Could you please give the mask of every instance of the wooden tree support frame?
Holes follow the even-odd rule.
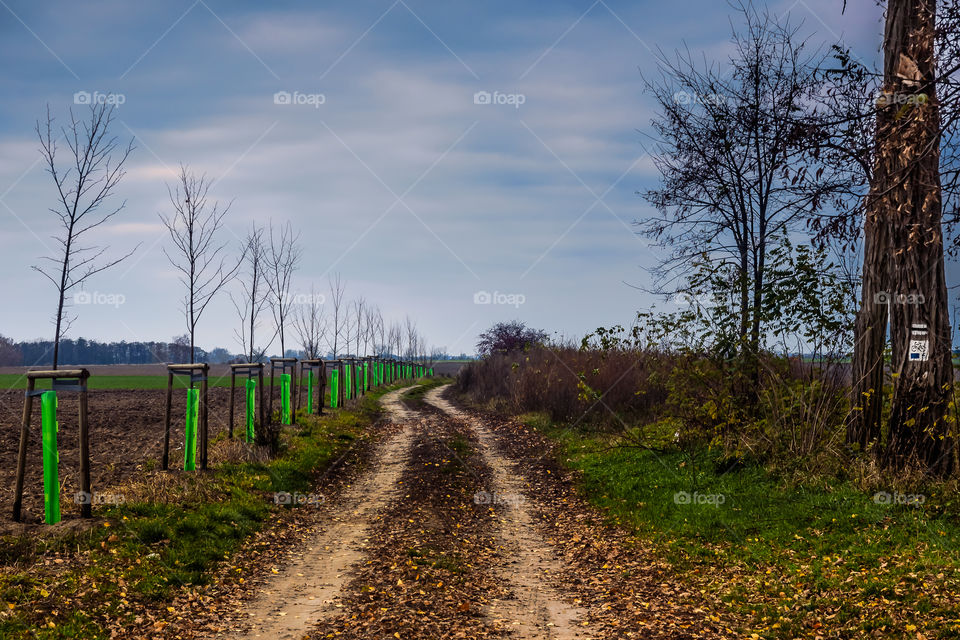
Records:
[[[337,391],[335,403],[331,395],[330,405],[332,409],[336,403],[336,408],[342,408],[342,402],[343,374],[341,360],[332,360],[326,363],[331,367],[330,371],[331,385],[331,394],[333,393],[332,382],[334,371],[337,375]]]
[[[293,387],[296,381],[296,367],[298,360],[297,358],[290,358],[284,357],[282,358],[270,358],[270,372],[271,388],[269,394],[268,418],[272,423],[275,375],[278,368],[281,370],[281,374],[291,373],[291,396],[297,395]],[[293,410],[291,404],[291,412],[296,413]],[[282,424],[282,415],[280,421]]]
[[[162,458],[162,470],[168,470],[169,464],[169,450],[171,423],[173,381],[175,375],[189,375],[192,389],[195,382],[200,382],[199,436],[200,462],[200,468],[206,471],[208,459],[207,453],[208,437],[208,386],[209,364],[205,363],[195,364],[167,364],[168,372],[164,435],[164,442]]]
[[[358,388],[356,371],[357,367],[355,366],[357,361],[356,359],[351,357],[343,359],[344,367],[349,369],[350,400],[356,400],[359,394],[357,393]],[[345,396],[346,386],[344,384],[344,395]],[[344,402],[347,399],[344,397]]]
[[[339,359],[335,361],[335,366],[338,373],[339,380],[338,381],[338,400],[337,404],[338,408],[343,408],[346,400],[346,359]]]
[[[236,379],[237,375],[244,375],[249,379],[253,379],[256,375],[258,388],[259,424],[261,429],[265,423],[264,390],[264,363],[240,363],[230,365],[231,375],[229,413],[229,438],[233,439],[234,429],[235,407],[235,393]],[[255,423],[255,433],[257,429],[257,425]]]
[[[370,390],[374,389],[377,385],[377,374],[378,364],[380,361],[380,357],[373,356],[369,358],[369,373],[367,383],[367,389]]]
[[[318,411],[317,415],[323,415],[324,394],[326,387],[326,364],[323,359],[318,358],[316,359],[305,359],[300,361],[300,371],[298,379],[297,389],[293,403],[293,411],[295,415],[300,405],[302,381],[306,371],[313,372],[316,374],[316,389],[315,396],[317,400]]]
[[[373,357],[368,356],[362,359],[361,368],[365,373],[362,386],[362,394],[365,395],[367,391],[371,390],[371,385],[373,373],[374,361],[375,361]]]
[[[80,464],[80,488],[84,495],[91,496],[88,415],[88,386],[89,370],[82,369],[35,371],[27,372],[27,388],[25,394],[23,415],[20,438],[13,513],[13,520],[17,522],[21,521],[23,492],[26,469],[27,450],[29,438],[33,403],[33,398],[47,391],[46,389],[36,390],[36,379],[51,379],[52,391],[75,391],[79,393],[79,442]],[[81,504],[81,517],[92,518],[92,500],[83,500]]]

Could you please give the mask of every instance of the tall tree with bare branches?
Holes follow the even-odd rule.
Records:
[[[353,329],[354,343],[354,354],[359,357],[364,355],[361,349],[361,345],[364,328],[366,306],[366,302],[365,298],[361,296],[352,303],[354,323]]]
[[[296,300],[292,315],[294,327],[299,337],[301,346],[307,359],[315,359],[321,357],[321,345],[326,337],[327,327],[327,321],[324,310],[324,298],[311,287],[311,292],[305,300]]]
[[[329,299],[331,310],[331,316],[330,320],[331,324],[330,331],[328,335],[328,343],[334,359],[338,357],[342,337],[344,336],[344,330],[346,310],[344,307],[344,298],[346,285],[339,272],[338,272],[329,277],[328,282],[330,294]]]
[[[415,321],[407,314],[404,321],[403,336],[405,343],[405,359],[413,359],[416,355],[418,344],[418,333]]]
[[[168,195],[174,212],[168,216],[158,214],[167,229],[174,248],[172,252],[164,248],[164,253],[173,267],[180,273],[179,279],[186,289],[184,297],[184,313],[190,344],[190,363],[194,363],[196,342],[195,335],[198,322],[212,300],[236,274],[242,263],[242,257],[235,262],[228,259],[225,253],[227,242],[220,239],[225,217],[231,205],[221,206],[219,201],[209,202],[208,195],[211,183],[204,174],[195,174],[185,165],[181,165],[177,183],[172,188],[168,185]]]
[[[80,119],[70,109],[70,123],[55,133],[54,119],[48,105],[45,124],[37,122],[36,129],[47,171],[53,179],[57,190],[56,204],[49,209],[59,220],[60,232],[52,237],[58,245],[53,255],[43,257],[44,264],[31,266],[53,283],[57,291],[56,311],[53,318],[55,329],[53,345],[52,368],[58,367],[60,342],[75,318],[67,315],[68,294],[83,286],[87,279],[127,259],[136,249],[116,259],[103,258],[109,247],[86,243],[88,233],[111,219],[124,209],[125,201],[112,208],[106,205],[124,174],[124,165],[133,149],[132,141],[122,148],[109,132],[113,119],[113,105],[91,104],[86,119]],[[61,164],[58,158],[58,139],[63,136],[68,150],[68,160]]]
[[[398,358],[402,358],[403,346],[403,328],[401,324],[395,321],[391,323],[388,333],[387,342],[387,347],[392,356]]]
[[[794,27],[765,11],[742,5],[743,27],[733,33],[729,69],[706,66],[689,54],[678,54],[676,60],[661,60],[664,80],[646,84],[660,107],[653,124],[658,139],[652,156],[662,176],[662,185],[643,194],[659,213],[641,223],[643,233],[671,251],[656,270],[659,292],[672,294],[689,287],[701,268],[724,283],[729,301],[721,344],[723,352],[735,355],[737,386],[744,407],[755,407],[759,359],[770,320],[778,316],[769,312],[779,283],[771,281],[773,253],[784,245],[783,239],[798,231],[838,194],[849,194],[851,176],[829,170],[818,156],[815,134],[816,101],[828,84],[821,70],[825,57],[808,51]]]
[[[240,276],[241,291],[238,295],[230,294],[241,323],[240,328],[234,331],[243,349],[245,359],[250,363],[262,361],[275,337],[276,333],[267,341],[258,346],[257,339],[257,331],[261,325],[260,319],[269,302],[269,288],[267,284],[267,252],[264,237],[265,229],[254,225],[243,242],[243,263],[246,271]]]
[[[276,231],[271,221],[269,228],[267,247],[267,280],[270,293],[270,305],[280,344],[282,358],[286,353],[286,324],[292,310],[292,302],[290,295],[293,274],[298,267],[302,256],[302,249],[298,243],[300,234],[293,231],[292,225],[288,222]]]

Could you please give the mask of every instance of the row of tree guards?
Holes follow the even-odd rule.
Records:
[[[265,442],[266,429],[274,419],[274,396],[279,395],[279,422],[291,426],[303,400],[305,414],[323,414],[325,399],[328,408],[336,409],[376,388],[402,380],[433,376],[433,368],[418,363],[377,357],[329,359],[270,358],[270,394],[264,399],[264,363],[230,364],[229,438],[234,439],[237,377],[244,379],[244,416],[242,438],[247,443]],[[93,498],[90,481],[88,406],[88,382],[90,375],[87,369],[28,371],[19,449],[13,515],[14,521],[20,521],[34,398],[40,396],[44,510],[46,524],[55,524],[61,520],[60,501],[57,404],[57,392],[75,392],[79,394],[79,437],[80,491],[76,498],[84,518],[91,518]],[[168,471],[173,402],[174,382],[175,377],[187,378],[184,436],[184,472],[208,468],[208,415],[209,363],[168,365],[162,468]],[[51,380],[51,389],[37,389],[37,380]],[[326,389],[329,371],[329,395]]]

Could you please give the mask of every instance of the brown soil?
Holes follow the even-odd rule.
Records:
[[[101,499],[113,499],[110,488],[121,484],[133,476],[159,470],[162,454],[166,390],[90,390],[88,403],[89,409],[91,472],[91,489]],[[12,508],[24,397],[23,390],[0,391],[0,534],[24,529],[10,522]],[[65,527],[72,526],[69,521],[79,518],[79,507],[74,500],[79,484],[78,395],[74,393],[58,393],[58,448],[60,457],[61,509]],[[42,463],[40,401],[34,398],[23,506],[24,524],[39,524],[43,516]],[[185,392],[181,390],[174,392],[171,426],[170,466],[173,471],[183,466]],[[209,438],[211,442],[228,427],[229,388],[210,388],[209,393]],[[238,411],[242,401],[237,393]]]

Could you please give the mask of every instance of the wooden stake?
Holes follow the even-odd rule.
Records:
[[[81,502],[81,517],[86,518],[92,518],[92,504],[93,498],[91,490],[90,471],[89,436],[87,376],[83,376],[80,380],[82,387],[79,398],[79,422],[80,488],[84,496],[91,499]]]
[[[229,407],[229,439],[233,439],[235,408],[235,386],[236,376],[235,372],[231,370],[230,400]]]
[[[172,371],[168,371],[168,379],[165,414],[164,441],[162,460],[162,470],[168,470],[169,462],[169,449],[171,421],[172,393],[174,374]]]
[[[208,388],[209,366],[205,365],[203,369],[203,376],[200,389],[201,401],[200,416],[201,426],[201,469],[206,471],[208,464]]]
[[[35,379],[28,378],[22,421],[18,458],[18,463],[15,490],[15,496],[13,508],[13,520],[19,522],[21,518],[23,491],[29,434],[32,409],[32,393],[35,388]]]

